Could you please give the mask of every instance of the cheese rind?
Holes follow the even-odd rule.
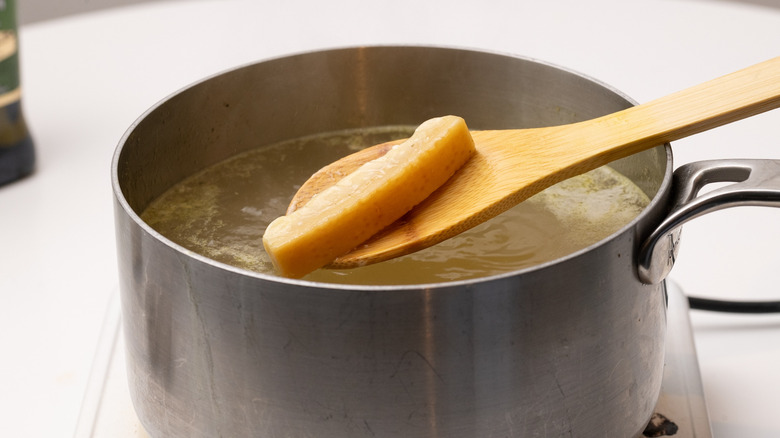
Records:
[[[299,278],[328,264],[338,257],[348,252],[405,214],[447,181],[475,152],[474,142],[464,120],[455,116],[444,116],[424,122],[407,141],[396,146],[382,157],[366,163],[334,185],[316,195],[305,205],[286,216],[279,217],[268,226],[263,237],[263,244],[279,274],[286,277]]]

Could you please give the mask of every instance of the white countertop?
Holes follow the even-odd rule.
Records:
[[[372,2],[358,0],[261,2],[246,0],[199,0],[150,3],[27,25],[20,30],[25,112],[37,143],[39,166],[34,176],[0,189],[0,349],[2,353],[0,407],[4,436],[57,437],[73,434],[109,301],[117,292],[112,200],[109,173],[111,155],[125,129],[152,104],[191,82],[238,65],[287,54],[315,49],[368,44],[422,44],[456,46],[526,55],[573,68],[612,85],[642,102],[747,66],[780,55],[780,10],[725,2],[649,0],[631,1],[550,2],[407,0]],[[691,312],[707,403],[715,437],[780,437],[777,415],[780,395],[780,315],[741,316]],[[686,226],[679,261],[671,276],[688,294],[723,298],[780,300],[776,274],[780,252],[780,209],[739,208],[700,218]],[[775,111],[674,143],[677,164],[712,158],[780,158],[780,111]]]

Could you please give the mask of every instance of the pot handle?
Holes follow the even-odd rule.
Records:
[[[679,242],[682,224],[690,220],[708,213],[736,206],[759,206],[780,207],[780,160],[744,159],[714,160],[695,162],[681,166],[673,174],[673,206],[669,214],[650,235],[640,248],[638,262],[638,274],[641,281],[647,284],[655,284],[664,280],[672,268],[679,250]],[[733,183],[703,194],[699,195],[700,190],[707,184],[729,182]]]

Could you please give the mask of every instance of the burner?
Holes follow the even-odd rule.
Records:
[[[643,433],[644,436],[649,437],[656,437],[676,435],[679,429],[677,425],[661,414],[657,413],[654,413],[648,425]]]
[[[660,397],[656,407],[656,412],[644,432],[635,438],[672,436],[676,438],[712,438],[690,323],[688,301],[678,286],[667,280],[668,306],[665,368]],[[82,406],[75,438],[149,438],[133,410],[127,385],[118,296],[115,291],[106,319]]]

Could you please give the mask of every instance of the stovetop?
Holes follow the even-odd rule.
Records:
[[[702,384],[689,316],[689,309],[686,297],[678,286],[667,280],[669,307],[667,318],[668,325],[666,343],[665,367],[660,397],[653,418],[644,433],[636,438],[670,436],[677,438],[711,438],[712,434],[703,393]],[[115,296],[106,317],[78,422],[75,438],[149,438],[133,409],[126,379],[123,338],[121,334],[119,299]]]

